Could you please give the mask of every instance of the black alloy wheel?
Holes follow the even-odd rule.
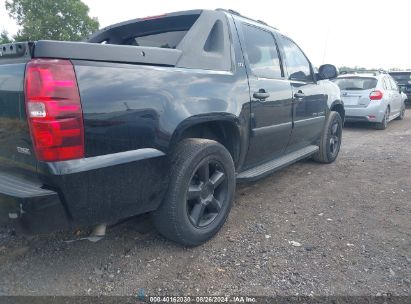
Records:
[[[337,157],[339,153],[341,145],[342,139],[342,128],[343,126],[341,117],[338,112],[334,111],[330,111],[325,123],[322,136],[321,137],[319,145],[319,149],[317,153],[313,155],[313,159],[318,162],[323,163],[332,163]]]
[[[170,160],[170,180],[167,193],[162,204],[153,214],[154,224],[159,232],[167,238],[186,246],[197,246],[212,238],[219,230],[225,222],[233,203],[236,183],[234,162],[230,153],[224,146],[214,140],[195,138],[189,138],[181,141],[176,148]]]
[[[330,137],[329,142],[329,146],[331,157],[334,158],[337,156],[338,152],[339,152],[341,139],[340,138],[342,133],[341,130],[341,125],[337,120],[335,121],[334,121],[331,127]]]
[[[191,223],[198,228],[206,227],[216,219],[222,209],[223,204],[227,204],[227,199],[228,185],[224,168],[217,160],[209,159],[204,159],[199,165],[192,177],[189,184],[187,192],[187,215]]]

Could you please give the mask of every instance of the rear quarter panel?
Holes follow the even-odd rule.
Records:
[[[247,130],[249,102],[248,82],[244,73],[176,69],[176,68],[79,61],[73,61],[78,81],[84,117],[86,158],[145,148],[154,148],[168,154],[172,137],[185,122],[195,123],[197,118],[203,121],[205,116],[216,115],[222,118],[227,117],[235,119],[238,127]],[[60,190],[70,216],[76,223],[90,225],[105,222],[112,222],[122,218],[155,210],[163,200],[169,181],[167,155],[156,158],[112,166],[84,172],[64,175],[54,175],[41,168],[44,183]]]
[[[80,173],[61,175],[50,174],[49,167],[39,163],[40,175],[46,185],[59,189],[69,214],[75,223],[90,225],[103,222],[112,222],[125,217],[155,210],[163,200],[169,182],[168,157],[175,135],[185,128],[197,123],[216,119],[233,121],[239,130],[244,154],[248,147],[248,132],[250,100],[247,76],[244,67],[242,54],[235,29],[231,28],[231,36],[232,71],[220,71],[200,69],[188,69],[160,66],[77,60],[72,60],[78,82],[84,118],[86,157],[95,157],[122,152],[146,148],[153,148],[163,152],[164,156],[107,167]]]
[[[36,174],[36,167],[37,163],[31,141],[30,134],[26,118],[24,93],[23,90],[24,77],[26,62],[22,60],[16,60],[16,62],[9,62],[5,64],[0,64],[0,172],[13,171],[14,174],[30,175],[31,176]]]
[[[87,157],[119,152],[143,148],[155,148],[167,153],[173,133],[186,119],[213,113],[221,115],[231,115],[236,118],[240,128],[247,121],[248,109],[244,106],[249,104],[249,90],[245,72],[240,70],[235,72],[200,70],[108,63],[74,61],[76,73],[78,80],[84,116],[85,128],[86,153]]]
[[[232,120],[239,129],[241,139],[248,140],[249,106],[249,92],[247,76],[243,67],[229,71],[216,71],[88,61],[73,60],[79,87],[84,118],[86,158],[145,148],[153,148],[169,154],[173,137],[181,128],[213,119]],[[47,166],[39,165],[43,182],[60,191],[67,207],[68,213],[75,223],[90,225],[103,222],[112,222],[125,217],[155,210],[162,201],[168,186],[169,175],[167,155],[155,158],[97,169],[85,172],[63,175],[54,175],[47,171]],[[248,146],[245,141],[244,152]]]

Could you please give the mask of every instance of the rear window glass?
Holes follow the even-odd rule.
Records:
[[[405,73],[401,74],[391,73],[393,74],[389,74],[397,81],[406,80],[406,81],[411,80],[411,73]]]
[[[338,78],[333,81],[339,86],[341,90],[367,90],[375,88],[377,84],[377,79],[373,78],[358,77],[354,77],[350,78],[349,77],[345,78]]]
[[[166,48],[170,48],[175,49],[180,42],[184,37],[187,31],[170,31],[168,32],[164,32],[156,34],[142,36],[130,38],[124,41],[124,45],[144,46],[153,47]]]
[[[200,16],[199,12],[194,14],[172,15],[168,15],[157,17],[151,17],[140,19],[132,20],[117,24],[96,33],[87,41],[89,42],[124,45],[167,48],[175,49],[183,39],[187,33]]]

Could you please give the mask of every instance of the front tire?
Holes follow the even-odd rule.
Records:
[[[153,221],[156,228],[163,236],[184,246],[197,246],[207,241],[217,233],[224,223],[232,206],[235,189],[235,172],[234,165],[231,155],[222,145],[215,141],[206,139],[184,139],[176,148],[171,160],[170,182],[167,194],[161,206],[153,214]]]
[[[383,116],[382,122],[378,123],[376,123],[375,128],[378,130],[385,130],[387,128],[389,120],[390,113],[390,109],[387,107],[385,111],[384,118]]]
[[[405,116],[406,107],[405,102],[403,102],[401,107],[400,114],[396,119],[397,120],[403,120]]]
[[[331,111],[327,119],[320,142],[319,149],[317,153],[313,155],[313,159],[318,162],[323,163],[330,163],[334,161],[337,157],[340,149],[342,137],[342,121],[341,117],[337,111]]]

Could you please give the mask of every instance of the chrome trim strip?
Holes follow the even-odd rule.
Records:
[[[292,124],[291,122],[287,122],[285,123],[274,125],[266,126],[258,128],[253,128],[252,131],[253,136],[258,136],[272,133],[279,132],[289,129],[291,129]]]
[[[317,116],[319,117],[315,117],[306,119],[296,120],[294,121],[294,125],[299,126],[304,126],[313,123],[313,122],[316,123],[315,120],[322,121],[326,120],[325,119],[325,116]]]
[[[45,163],[50,171],[51,174],[56,175],[61,175],[70,174],[93,170],[126,163],[152,158],[163,156],[166,154],[156,149],[150,148],[144,148],[135,150],[116,153],[99,156],[80,159],[64,161],[54,162]]]

